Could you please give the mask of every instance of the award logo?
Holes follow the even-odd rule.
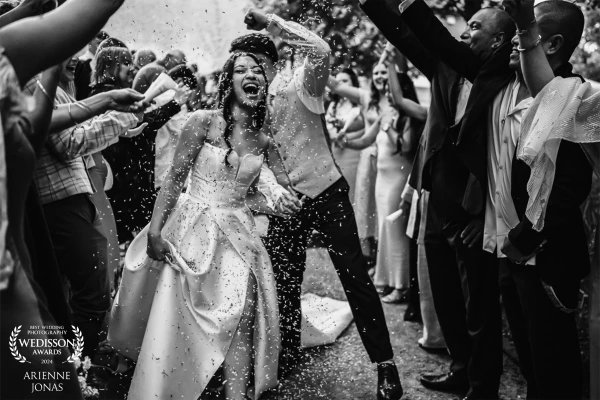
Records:
[[[68,332],[63,326],[30,326],[26,330],[21,324],[13,329],[9,338],[9,350],[14,359],[21,364],[30,364],[31,366],[22,378],[31,382],[31,392],[58,391],[63,391],[63,381],[71,380],[71,372],[69,368],[60,364],[72,363],[79,364],[84,345],[83,335],[77,327],[71,326],[75,339],[65,339]],[[59,364],[51,368],[50,364]],[[47,366],[40,368],[41,365]]]

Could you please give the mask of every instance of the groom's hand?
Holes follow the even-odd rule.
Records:
[[[275,205],[277,211],[283,214],[288,217],[291,217],[302,209],[302,203],[296,196],[289,192],[285,192],[278,200]]]
[[[267,15],[259,11],[254,9],[250,9],[246,14],[244,19],[247,29],[252,30],[260,31],[267,28],[268,22]]]

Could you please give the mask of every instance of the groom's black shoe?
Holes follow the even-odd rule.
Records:
[[[377,365],[378,375],[378,379],[377,400],[399,400],[403,394],[403,389],[401,385],[397,368],[395,364],[385,363],[381,363]]]

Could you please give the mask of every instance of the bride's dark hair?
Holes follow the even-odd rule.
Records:
[[[265,81],[265,95],[259,103],[256,111],[253,117],[253,125],[258,129],[263,126],[266,116],[267,110],[266,103],[266,99],[268,92],[268,81],[264,70],[259,61],[252,53],[236,52],[226,61],[220,74],[218,85],[218,100],[217,107],[221,110],[226,123],[224,134],[224,139],[228,148],[225,158],[225,165],[230,166],[228,158],[232,151],[230,139],[234,124],[234,121],[231,109],[232,102],[235,96],[233,88],[233,77],[235,61],[241,56],[252,58],[260,68]]]

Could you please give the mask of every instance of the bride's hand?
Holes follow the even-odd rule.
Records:
[[[147,254],[151,259],[159,261],[168,261],[171,257],[170,251],[170,247],[167,241],[163,239],[161,235],[154,235],[148,234]]]
[[[336,142],[337,146],[343,149],[347,147],[348,141],[347,134],[345,131],[341,131],[338,135]]]
[[[289,192],[285,192],[277,201],[275,205],[277,211],[282,214],[286,217],[290,217],[294,215],[301,210],[302,206],[302,202],[295,196]]]

